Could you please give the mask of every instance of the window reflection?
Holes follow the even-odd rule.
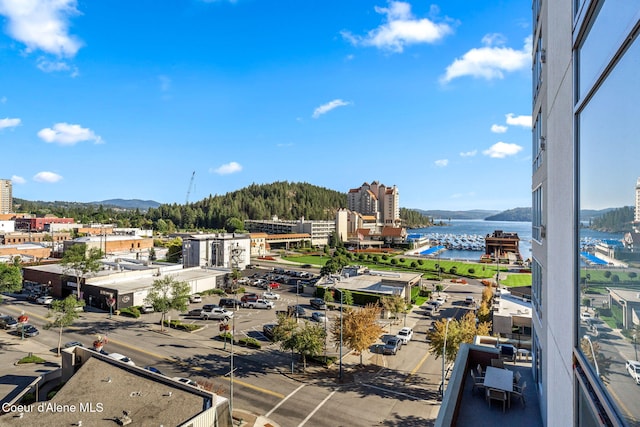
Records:
[[[612,400],[629,424],[636,425],[640,420],[640,406],[628,403],[637,401],[638,386],[627,369],[627,360],[638,360],[636,341],[640,339],[640,224],[634,220],[640,194],[636,188],[640,174],[640,166],[636,154],[640,139],[640,79],[636,76],[640,65],[640,43],[637,38],[578,116],[581,226],[579,233],[580,246],[578,346]],[[584,59],[580,65],[580,77],[587,76],[587,84],[591,84],[592,70],[583,69]],[[590,34],[590,40],[602,34]]]

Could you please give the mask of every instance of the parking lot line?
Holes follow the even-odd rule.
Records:
[[[405,383],[410,381],[412,375],[414,375],[417,371],[424,363],[427,359],[430,353],[427,351],[425,355],[423,357],[418,363],[411,371],[407,376],[404,382],[406,382]]]

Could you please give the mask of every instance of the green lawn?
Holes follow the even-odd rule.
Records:
[[[532,275],[524,273],[509,273],[505,280],[500,279],[500,284],[504,286],[511,287],[531,286],[532,282]]]
[[[316,267],[320,267],[324,266],[327,261],[332,258],[324,255],[320,256],[306,255],[302,255],[300,256],[291,256],[283,257],[281,258],[287,261],[294,262],[302,264],[310,264]]]

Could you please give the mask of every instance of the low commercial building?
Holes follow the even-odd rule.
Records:
[[[298,220],[281,220],[275,217],[271,220],[245,220],[244,223],[245,228],[253,233],[261,232],[269,235],[306,234],[310,236],[310,242],[312,246],[323,246],[328,244],[332,235],[336,230],[336,225],[335,221],[318,220],[306,220],[302,218]]]
[[[370,270],[361,266],[350,266],[344,268],[339,276],[331,276],[318,283],[317,286],[323,286],[329,288],[336,288],[342,290],[356,291],[362,293],[366,293],[382,297],[399,295],[409,303],[411,296],[411,288],[415,286],[419,286],[421,282],[421,274],[417,273],[410,273],[386,271],[380,271]]]
[[[65,252],[70,246],[85,243],[87,250],[94,248],[101,250],[104,254],[135,254],[139,258],[146,258],[151,248],[153,248],[153,239],[134,236],[106,235],[100,235],[96,236],[86,236],[63,242]]]
[[[4,426],[45,426],[82,425],[95,427],[120,425],[198,427],[229,427],[233,425],[228,399],[203,389],[184,384],[159,374],[153,373],[143,368],[126,364],[101,353],[82,347],[62,349],[62,367],[42,375],[23,392],[34,391],[38,399],[35,403],[25,405],[0,417],[0,423]],[[57,385],[61,387],[51,399],[47,399],[46,391]],[[5,407],[10,408],[19,401],[15,400]]]
[[[104,310],[109,310],[108,300],[113,299],[114,303],[113,309],[117,310],[123,308],[143,305],[149,291],[155,281],[167,276],[171,276],[177,281],[187,282],[191,288],[191,293],[196,293],[223,287],[230,271],[226,269],[205,269],[197,267],[184,269],[180,265],[156,263],[112,262],[104,261],[102,270],[81,277],[80,289],[81,297],[87,305]],[[47,288],[50,295],[59,298],[64,298],[77,292],[78,287],[75,276],[59,264],[52,264],[28,267],[23,268],[23,276],[25,284]]]

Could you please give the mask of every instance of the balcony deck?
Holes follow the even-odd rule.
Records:
[[[519,372],[522,376],[520,383],[526,381],[527,385],[525,392],[525,406],[517,399],[512,399],[511,405],[503,412],[502,405],[494,401],[491,405],[485,400],[484,390],[472,392],[472,380],[469,370],[474,369],[479,362],[483,368],[490,364],[490,359],[498,357],[498,353],[494,348],[475,345],[461,346],[451,378],[447,387],[444,399],[435,425],[443,427],[457,426],[492,427],[498,425],[508,425],[520,427],[543,427],[539,397],[535,389],[531,361],[505,362],[505,368]]]

